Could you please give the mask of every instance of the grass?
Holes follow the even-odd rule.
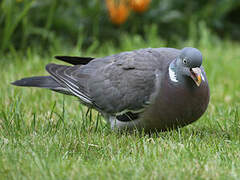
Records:
[[[87,108],[79,104],[75,98],[66,96],[45,90],[30,88],[20,88],[11,86],[10,82],[19,78],[34,75],[45,75],[44,65],[55,60],[51,58],[61,51],[56,50],[47,55],[38,55],[38,51],[30,50],[25,53],[17,52],[0,57],[0,63],[1,69],[0,73],[1,81],[0,110],[0,169],[1,179],[240,179],[240,138],[239,134],[240,124],[239,114],[240,84],[239,74],[240,60],[240,45],[226,41],[222,42],[218,41],[210,43],[208,38],[203,39],[198,46],[204,56],[204,66],[208,77],[211,90],[211,100],[207,111],[201,119],[186,127],[173,131],[157,133],[149,135],[138,132],[132,134],[112,132],[101,117],[95,111],[87,113]],[[73,55],[79,54],[88,56],[92,55],[96,57],[102,56],[125,50],[151,46],[165,46],[156,40],[145,43],[137,36],[125,42],[120,48],[116,49],[109,45],[103,46],[97,50],[94,46],[85,54],[75,49],[67,53]],[[180,46],[191,45],[191,42],[186,42]]]

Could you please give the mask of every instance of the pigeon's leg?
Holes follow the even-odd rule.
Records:
[[[110,126],[112,130],[130,130],[139,129],[143,128],[143,126],[139,119],[134,120],[125,122],[124,121],[120,121],[114,116],[104,113],[102,113],[102,114],[104,118]]]
[[[136,120],[126,122],[122,121],[120,121],[114,116],[110,116],[109,119],[110,125],[112,130],[131,130],[138,129],[142,127],[142,125],[140,121],[141,120],[136,119]]]
[[[102,112],[101,113],[105,120],[108,124],[111,124],[110,119],[111,115],[108,114],[100,111],[98,112]]]

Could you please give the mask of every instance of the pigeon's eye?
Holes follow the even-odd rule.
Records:
[[[185,64],[187,64],[187,61],[184,57],[183,62]]]

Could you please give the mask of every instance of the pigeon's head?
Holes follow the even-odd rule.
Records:
[[[182,49],[179,56],[177,60],[177,63],[178,69],[182,75],[191,77],[198,87],[201,83],[201,71],[200,67],[202,63],[202,55],[200,51],[198,49],[190,47],[186,47]]]

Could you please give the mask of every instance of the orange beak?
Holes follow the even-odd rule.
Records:
[[[201,69],[197,67],[196,68],[192,68],[190,69],[191,75],[191,77],[199,88],[200,85],[202,80],[201,75]]]

